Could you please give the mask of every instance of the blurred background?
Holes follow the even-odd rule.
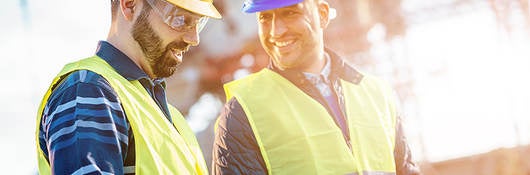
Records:
[[[530,23],[529,0],[327,0],[336,12],[325,34],[327,46],[340,54],[362,71],[380,76],[392,83],[399,96],[405,119],[406,134],[413,153],[413,159],[418,162],[426,175],[530,175]],[[35,117],[40,100],[51,80],[65,63],[94,55],[98,40],[105,40],[110,24],[110,1],[52,0],[3,0],[0,9],[0,50],[1,55],[0,77],[0,168],[3,174],[36,174]],[[210,20],[205,30],[201,34],[201,44],[185,55],[184,62],[176,74],[168,79],[168,100],[183,112],[198,137],[208,164],[210,164],[213,133],[212,125],[219,113],[225,100],[221,84],[247,75],[260,69],[268,64],[268,58],[260,46],[257,36],[257,27],[254,15],[240,12],[242,0],[214,0],[225,17],[221,20]]]

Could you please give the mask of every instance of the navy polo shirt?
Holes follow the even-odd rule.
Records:
[[[138,80],[162,110],[166,116],[168,120],[172,121],[170,115],[167,105],[167,101],[165,92],[166,84],[164,78],[160,78],[152,79],[142,70],[127,56],[109,43],[105,41],[100,41],[96,54],[98,56],[105,60],[109,65],[115,69],[117,73],[118,73],[129,81]]]

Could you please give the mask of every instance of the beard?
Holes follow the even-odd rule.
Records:
[[[132,33],[133,38],[135,39],[140,46],[146,58],[153,73],[155,78],[163,78],[171,76],[176,70],[178,66],[182,61],[178,59],[175,59],[172,50],[186,50],[189,46],[188,44],[182,41],[177,41],[169,43],[167,46],[163,47],[161,37],[155,33],[148,21],[149,11],[147,8],[144,8],[138,18],[135,22],[133,26]]]

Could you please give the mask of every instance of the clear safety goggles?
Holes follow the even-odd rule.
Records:
[[[204,27],[208,21],[208,17],[200,15],[179,7],[168,2],[164,0],[146,0],[151,7],[163,18],[163,21],[173,29],[179,32],[187,32],[195,30],[199,33]]]

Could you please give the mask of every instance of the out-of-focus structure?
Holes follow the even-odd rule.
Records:
[[[430,163],[424,162],[422,168],[422,173],[426,175],[528,175],[530,171],[530,161],[528,157],[530,153],[530,146],[520,146],[522,147],[510,148],[500,148],[486,153],[442,161]]]
[[[402,105],[407,137],[415,160],[419,162],[425,175],[530,175],[530,79],[530,23],[529,0],[327,0],[337,13],[325,32],[326,46],[334,50],[363,71],[380,76],[392,83]],[[37,166],[34,141],[35,111],[50,80],[60,69],[63,64],[93,54],[98,39],[105,39],[110,21],[110,3],[105,1],[67,1],[7,0],[0,8],[0,21],[4,24],[0,30],[0,50],[3,55],[0,70],[4,84],[0,90],[2,123],[0,123],[0,154],[4,156],[0,163],[4,174],[34,173]],[[201,43],[185,55],[183,64],[175,75],[168,80],[168,101],[182,111],[197,134],[208,164],[211,159],[213,132],[212,126],[224,103],[222,84],[249,74],[266,66],[269,62],[257,39],[257,26],[254,14],[245,14],[240,11],[243,0],[213,0],[223,13],[223,20],[210,20],[201,34]]]

